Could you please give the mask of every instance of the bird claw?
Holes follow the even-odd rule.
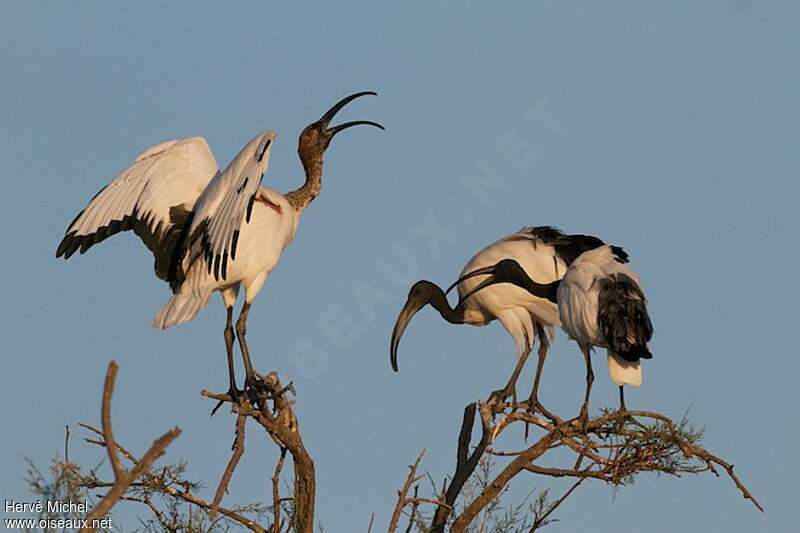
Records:
[[[510,397],[512,397],[512,401],[515,406],[516,402],[516,392],[514,389],[504,388],[492,392],[489,397],[486,403],[490,406],[491,410],[496,413],[501,411],[505,405],[505,400]]]
[[[540,403],[536,400],[531,398],[532,399],[529,399],[526,406],[527,408],[528,413],[532,414],[536,414],[537,411],[541,410],[542,407]]]
[[[581,410],[577,417],[569,421],[570,424],[577,423],[578,426],[583,434],[588,434],[588,425],[589,419],[588,410],[588,406],[584,405]]]
[[[227,394],[230,400],[233,404],[238,403],[240,394],[241,394],[245,391],[239,391],[234,387],[230,387],[226,394]],[[218,402],[212,410],[210,416],[213,417],[220,407],[227,401],[227,399],[223,399],[218,401]]]

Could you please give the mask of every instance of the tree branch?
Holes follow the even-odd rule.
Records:
[[[548,505],[544,490],[533,509],[533,521],[525,526],[534,531],[551,522],[551,515],[586,479],[593,479],[617,486],[629,483],[637,475],[647,472],[665,473],[676,476],[709,472],[719,477],[719,469],[724,469],[744,498],[751,501],[756,508],[763,512],[763,508],[734,472],[733,466],[699,444],[702,432],[692,428],[684,417],[677,423],[663,414],[646,411],[602,411],[600,416],[588,421],[585,432],[577,420],[565,420],[548,413],[544,419],[535,413],[517,410],[521,405],[508,404],[493,408],[483,402],[466,406],[458,439],[456,469],[450,483],[444,488],[431,524],[430,532],[442,533],[447,525],[449,514],[461,496],[472,500],[464,502],[450,527],[451,533],[463,533],[485,509],[491,509],[510,482],[523,472],[554,478],[572,478],[576,480],[560,498]],[[524,423],[526,439],[528,425],[536,426],[544,432],[539,439],[521,451],[508,452],[491,449],[491,443],[508,428]],[[479,482],[480,490],[473,498],[473,483],[466,497],[462,493],[482,456],[487,453],[509,461],[493,479]],[[542,466],[537,462],[552,449],[568,450],[575,454],[575,459],[566,466]],[[470,455],[469,449],[477,408],[483,423],[481,439]],[[406,504],[409,486],[407,482],[398,504]],[[390,532],[394,532],[396,521],[392,521]],[[393,516],[399,518],[398,506]],[[435,502],[414,496],[421,501]],[[493,422],[499,414],[499,422]]]
[[[409,473],[402,488],[398,493],[398,499],[394,509],[387,529],[388,533],[394,533],[397,529],[402,512],[405,507],[417,499],[408,499],[408,494],[412,486],[424,476],[417,476],[417,469],[421,460],[425,453],[424,448],[417,457],[414,463],[409,466]]]
[[[235,425],[235,436],[234,443],[232,447],[233,453],[228,463],[221,479],[219,483],[213,499],[210,517],[213,521],[215,515],[215,511],[227,490],[228,485],[235,470],[244,451],[244,445],[246,417],[240,413],[237,417]]]
[[[111,403],[118,366],[113,359],[109,364],[106,375],[101,408],[102,431],[105,445],[114,472],[115,482],[109,491],[91,512],[86,516],[87,526],[82,528],[80,532],[91,532],[95,530],[95,524],[106,515],[118,500],[124,495],[131,483],[141,475],[161,456],[172,441],[180,435],[181,431],[177,427],[158,438],[148,450],[137,465],[129,473],[122,467],[117,451],[117,446],[114,440],[111,424]]]
[[[240,395],[235,402],[226,394],[213,393],[207,390],[200,391],[203,396],[217,401],[230,402],[235,413],[240,416],[253,419],[264,428],[281,450],[286,449],[291,454],[294,468],[294,511],[289,527],[300,533],[313,533],[316,484],[314,463],[304,444],[299,432],[299,424],[292,408],[294,402],[287,397],[289,392],[295,394],[293,384],[283,387],[276,371],[263,376],[256,374],[257,383],[251,388],[249,395]]]
[[[464,485],[474,471],[485,451],[491,439],[490,424],[491,413],[485,404],[481,409],[482,434],[481,439],[473,452],[469,455],[469,449],[477,406],[474,402],[465,406],[462,424],[458,440],[456,469],[452,479],[446,490],[443,504],[438,505],[431,524],[431,533],[442,533],[446,524],[448,515],[455,506],[455,502]]]

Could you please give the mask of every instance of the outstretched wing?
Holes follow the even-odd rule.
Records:
[[[159,278],[169,281],[179,258],[180,244],[191,218],[195,202],[218,171],[218,166],[205,140],[201,136],[169,141],[153,146],[138,156],[134,163],[103,188],[77,216],[70,225],[57,249],[56,256],[67,259],[77,251],[83,253],[92,246],[121,231],[133,229],[155,256],[155,271]]]
[[[246,145],[224,171],[213,179],[203,195],[197,202],[195,213],[189,232],[191,251],[183,257],[183,270],[187,271],[191,262],[202,254],[209,273],[213,272],[216,280],[226,279],[228,261],[235,260],[239,232],[242,224],[249,223],[253,205],[263,176],[268,166],[272,143],[276,136],[275,132],[270,130],[258,134]]]

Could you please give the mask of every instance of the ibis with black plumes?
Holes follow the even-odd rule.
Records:
[[[535,339],[539,339],[539,357],[535,380],[528,402],[529,409],[547,412],[538,399],[538,391],[543,367],[555,326],[561,325],[558,305],[546,295],[535,294],[512,284],[495,285],[487,289],[479,276],[489,276],[491,267],[503,259],[512,259],[531,276],[549,283],[560,280],[577,257],[586,251],[602,245],[601,239],[587,235],[569,235],[554,227],[542,226],[524,228],[491,244],[476,254],[465,266],[459,279],[445,291],[431,281],[421,280],[411,287],[407,301],[396,320],[390,343],[390,356],[393,369],[398,370],[397,354],[399,342],[412,317],[428,304],[432,305],[447,322],[454,324],[485,325],[497,319],[514,340],[517,359],[515,369],[504,387],[492,393],[490,401],[497,406],[510,396],[516,397],[516,383],[532,349]],[[456,306],[451,308],[446,295],[456,286],[460,297]]]
[[[525,289],[529,294],[557,305],[562,328],[579,346],[586,363],[586,391],[580,414],[584,427],[588,419],[589,396],[594,379],[590,354],[594,347],[606,348],[608,369],[612,381],[619,386],[620,412],[625,412],[624,386],[639,387],[642,382],[641,360],[653,358],[648,344],[652,337],[653,330],[639,276],[628,265],[629,255],[620,247],[603,244],[583,253],[574,260],[561,280],[536,279],[521,263],[511,258],[504,258],[494,265],[469,272],[465,277],[488,276],[464,298],[475,298],[484,290],[507,286]]]

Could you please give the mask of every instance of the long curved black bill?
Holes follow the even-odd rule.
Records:
[[[409,298],[400,313],[396,321],[392,334],[390,345],[390,359],[392,368],[396,373],[398,370],[397,351],[400,339],[412,318],[425,304],[416,302]]]
[[[331,107],[319,120],[320,123],[327,125],[342,108],[352,101],[360,97],[369,95],[372,96],[377,96],[377,93],[372,91],[364,91],[352,94],[342,99]]]
[[[376,127],[382,130],[386,129],[380,124],[376,122],[363,120],[362,120],[348,122],[331,128],[330,127],[329,132],[331,135],[335,135],[337,133],[353,126],[362,125],[368,125]]]

